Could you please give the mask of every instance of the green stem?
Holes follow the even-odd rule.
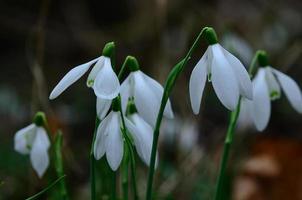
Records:
[[[93,138],[90,151],[90,174],[91,196],[91,200],[95,200],[96,198],[96,186],[95,169],[95,165],[94,150],[94,146],[97,130],[98,126],[100,122],[100,121],[97,116],[95,122],[95,127],[94,131]]]
[[[123,149],[125,149],[124,157],[122,165],[122,180],[123,196],[123,200],[128,200],[128,178],[129,174],[128,173],[129,169],[128,165],[129,167],[129,158],[128,149],[127,147]]]
[[[116,190],[117,180],[116,182],[117,172],[115,171],[114,170],[112,174],[111,193],[111,198],[109,199],[113,200],[117,200],[117,195]]]
[[[159,131],[161,123],[163,117],[163,113],[170,94],[175,84],[175,82],[179,75],[183,70],[191,56],[197,45],[199,41],[202,37],[204,33],[208,28],[209,27],[204,27],[201,31],[195,40],[189,51],[184,59],[175,66],[170,73],[167,79],[164,90],[163,96],[161,102],[160,109],[157,118],[155,128],[153,134],[153,140],[151,156],[147,185],[146,200],[151,200],[152,198],[152,189],[154,177],[155,164],[156,156],[157,144],[158,146]]]
[[[132,145],[131,140],[128,135],[127,132],[127,128],[125,124],[125,121],[124,116],[122,112],[122,108],[120,103],[119,105],[119,110],[121,117],[122,125],[122,129],[123,135],[125,139],[126,144],[129,154],[130,158],[131,174],[132,182],[132,186],[134,198],[136,200],[140,199],[138,197],[138,196],[136,180],[136,167],[134,153]],[[120,99],[120,96],[119,97]]]
[[[225,178],[225,172],[227,164],[227,162],[229,158],[229,154],[231,143],[232,145],[233,137],[234,133],[238,118],[240,112],[240,108],[241,96],[240,98],[235,111],[231,112],[230,122],[228,128],[227,133],[224,144],[223,153],[220,165],[219,173],[217,183],[215,195],[215,200],[219,200],[222,199],[222,191],[223,185]]]
[[[65,175],[62,176],[57,179],[46,188],[41,191],[38,193],[24,200],[33,200],[37,199],[42,195],[47,192],[51,189],[58,183],[67,176]]]
[[[219,172],[217,180],[216,190],[215,193],[215,198],[213,199],[218,200],[223,199],[223,192],[222,192],[224,180],[225,180],[225,173],[229,157],[230,147],[233,141],[233,137],[234,135],[235,129],[240,111],[241,101],[242,98],[240,97],[235,111],[231,112],[231,115],[229,124],[224,144],[223,153],[220,163]],[[252,79],[255,70],[259,55],[260,55],[264,52],[259,50],[255,53],[255,54],[249,67],[249,74]]]
[[[54,143],[55,151],[55,166],[56,172],[58,177],[62,177],[64,175],[64,171],[62,153],[62,149],[63,139],[62,132],[59,130],[56,135],[55,140],[55,145]],[[68,195],[66,187],[65,179],[63,179],[60,183],[60,193],[63,200],[69,200]]]

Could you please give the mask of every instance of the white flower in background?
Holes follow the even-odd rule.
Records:
[[[14,149],[18,152],[25,155],[30,154],[30,158],[32,165],[34,169],[37,173],[39,177],[42,177],[46,170],[49,165],[49,161],[48,150],[50,146],[50,142],[46,132],[44,128],[36,125],[34,124],[30,124],[30,125],[20,130],[15,134],[14,141]]]
[[[197,64],[194,68],[191,75],[190,80],[189,87],[191,103],[193,111],[196,115],[199,113],[202,96],[206,81],[208,76],[212,83],[216,94],[223,105],[230,110],[235,110],[239,99],[240,94],[241,95],[251,100],[253,96],[252,85],[249,75],[245,68],[239,60],[234,56],[222,47],[220,44],[216,43],[216,44],[209,45],[205,53]]]
[[[54,99],[57,97],[71,85],[79,79],[90,69],[93,64],[95,64],[90,73],[87,80],[87,86],[92,87],[96,96],[100,98],[107,99],[113,99],[119,94],[120,84],[117,76],[113,70],[110,58],[107,56],[100,56],[100,57],[78,66],[69,71],[56,86],[51,93],[49,97],[50,99]],[[103,48],[105,49],[107,45]]]
[[[179,146],[181,151],[185,153],[189,153],[192,149],[198,145],[198,127],[196,123],[192,120],[186,120],[183,124],[181,128],[181,130],[179,134]]]
[[[143,161],[148,167],[150,163],[150,161],[152,148],[153,136],[153,128],[142,118],[136,113],[134,113],[126,117],[125,120],[126,126],[130,133],[133,139],[136,150],[138,154]],[[156,162],[155,166],[157,166],[157,156],[156,158]]]
[[[237,35],[237,34],[229,32],[230,33],[225,34],[222,40],[222,44],[225,48],[226,49],[235,54],[244,64],[248,64],[251,62],[253,55],[253,50],[249,43],[244,39]]]
[[[145,74],[141,71],[139,69],[137,61],[133,56],[133,65],[129,66],[131,71],[130,73],[123,83],[122,83],[120,92],[122,100],[122,105],[123,111],[127,111],[126,110],[127,103],[129,98],[133,97],[135,105],[140,116],[142,116],[147,123],[154,127],[155,125],[160,106],[163,93],[163,87],[155,80]],[[169,118],[173,118],[174,116],[171,105],[170,101],[168,99],[164,112],[164,116]]]
[[[302,95],[298,85],[294,80],[285,74],[271,67],[267,66],[259,69],[253,81],[253,88],[254,92],[252,101],[247,100],[247,103],[242,106],[246,106],[250,113],[251,118],[255,125],[257,130],[261,131],[265,129],[269,121],[270,116],[271,112],[271,100],[275,100],[281,97],[281,88],[292,106],[297,112],[302,113]]]

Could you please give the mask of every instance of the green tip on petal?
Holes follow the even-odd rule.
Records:
[[[206,27],[204,30],[204,31],[203,35],[205,39],[208,43],[210,45],[217,44],[218,42],[217,35],[215,31],[212,27]]]
[[[113,53],[114,53],[115,49],[115,43],[113,42],[109,42],[104,46],[103,50],[102,55],[110,58]]]
[[[112,107],[112,110],[115,112],[119,111],[121,101],[119,96],[117,97],[116,98],[112,100],[112,105],[111,103]]]
[[[139,66],[139,64],[136,58],[132,56],[127,56],[126,60],[126,64],[130,71],[132,72],[136,71],[140,69]]]
[[[33,122],[34,123],[38,126],[41,127],[39,126],[44,126],[46,123],[46,117],[44,112],[39,111],[39,112],[36,113],[34,117]]]
[[[268,60],[268,56],[266,52],[267,51],[261,50],[259,50],[258,53],[258,61],[259,65],[265,67],[263,66],[268,66],[269,64]]]
[[[135,113],[137,113],[137,109],[134,102],[134,99],[133,98],[129,100],[127,105],[126,114],[127,115],[131,115]]]

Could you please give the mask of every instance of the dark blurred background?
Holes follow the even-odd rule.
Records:
[[[65,73],[75,66],[99,56],[105,43],[111,41],[116,42],[116,69],[120,67],[127,55],[137,56],[143,71],[163,83],[172,67],[185,55],[200,30],[205,26],[213,26],[217,32],[221,44],[241,59],[247,67],[250,63],[254,52],[261,48],[268,52],[271,65],[293,77],[302,88],[302,2],[298,0],[257,0],[253,1],[217,0],[208,1],[186,0],[154,0],[142,1],[134,0],[108,1],[26,0],[0,0],[0,61],[1,65],[0,88],[0,199],[24,199],[46,186],[49,181],[55,179],[53,169],[50,168],[42,180],[38,179],[30,166],[29,157],[16,153],[13,148],[13,138],[16,131],[29,124],[34,113],[39,110],[45,111],[53,132],[59,128],[64,131],[64,154],[68,188],[72,199],[89,199],[89,163],[88,156],[94,126],[95,110],[95,98],[93,92],[86,87],[86,76],[73,85],[57,99],[50,102],[47,97],[52,89]],[[199,116],[192,114],[188,92],[188,83],[191,71],[206,49],[206,44],[203,40],[199,45],[184,72],[180,77],[170,99],[177,117],[173,120],[165,120],[162,126],[160,149],[160,165],[157,171],[156,184],[156,199],[212,199],[214,190],[217,167],[228,122],[228,112],[217,99],[210,84],[206,88]],[[229,168],[225,199],[244,200],[302,200],[302,116],[292,109],[285,97],[273,102],[271,121],[264,133],[259,133],[252,128],[246,128],[244,123],[239,128],[235,137]],[[139,165],[138,172],[139,193],[143,198],[145,190],[147,169],[137,158]],[[100,195],[98,199],[107,199]],[[106,188],[100,183],[99,187]]]

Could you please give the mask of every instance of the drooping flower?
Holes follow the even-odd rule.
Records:
[[[144,163],[148,166],[149,166],[150,162],[152,147],[153,137],[153,129],[137,112],[136,108],[134,104],[130,102],[127,109],[130,110],[130,111],[125,119],[125,123],[127,128],[128,129],[130,134],[133,139],[136,150],[138,154]],[[158,158],[156,156],[156,167]]]
[[[104,48],[103,55],[86,63],[80,65],[70,70],[55,87],[48,98],[53,99],[57,97],[71,85],[79,79],[94,65],[88,77],[87,82],[87,87],[92,87],[96,96],[100,98],[107,99],[113,99],[119,94],[120,84],[117,76],[113,70],[110,58],[110,55],[114,48],[114,43],[107,43]]]
[[[245,102],[242,106],[246,106],[250,116],[258,131],[263,131],[266,127],[269,121],[271,113],[271,100],[275,100],[281,98],[281,90],[284,92],[291,105],[298,113],[302,113],[302,94],[297,83],[291,78],[285,74],[269,66],[263,68],[259,68],[258,72],[253,80],[253,88],[254,92],[252,101],[246,99]]]
[[[29,154],[30,156],[31,163],[34,169],[37,173],[40,178],[42,177],[49,165],[49,161],[48,150],[50,146],[50,142],[47,134],[44,128],[33,123],[20,130],[15,134],[14,141],[14,149],[18,152],[22,154],[27,155]]]
[[[122,121],[120,113],[118,110],[118,104],[115,98],[112,102],[112,110],[101,122],[98,127],[95,141],[94,146],[94,153],[95,159],[99,160],[103,156],[106,154],[106,157],[109,165],[113,171],[117,170],[122,160],[123,156],[124,144],[124,140],[122,130]],[[124,117],[126,127],[133,141],[138,154],[142,160],[146,165],[149,165],[152,147],[153,135],[153,131],[152,127],[139,116],[136,112]]]
[[[191,103],[192,108],[194,113],[197,114],[199,113],[202,96],[205,85],[207,78],[212,82],[215,92],[217,96],[223,105],[230,110],[235,110],[239,99],[240,94],[241,95],[251,100],[253,96],[252,85],[249,75],[242,63],[234,56],[217,43],[217,38],[215,33],[213,29],[209,28],[206,33],[210,39],[208,48],[202,57],[196,65],[193,70],[190,78],[189,87]]]
[[[121,125],[121,120],[120,113],[117,111],[111,111],[101,122],[98,127],[97,132],[97,133],[94,145],[94,155],[96,160],[98,160],[103,156],[106,154],[106,157],[109,165],[113,171],[117,170],[122,160],[124,150],[122,132],[120,127]]]
[[[160,106],[163,93],[163,87],[155,80],[148,76],[140,70],[139,71],[139,66],[137,61],[133,56],[129,59],[131,62],[129,65],[131,72],[122,84],[120,92],[121,94],[123,111],[126,111],[126,107],[127,105],[128,99],[133,97],[138,113],[147,123],[154,127],[156,121]],[[174,115],[172,109],[170,101],[168,100],[167,104],[164,111],[164,115],[169,118],[173,118]]]

